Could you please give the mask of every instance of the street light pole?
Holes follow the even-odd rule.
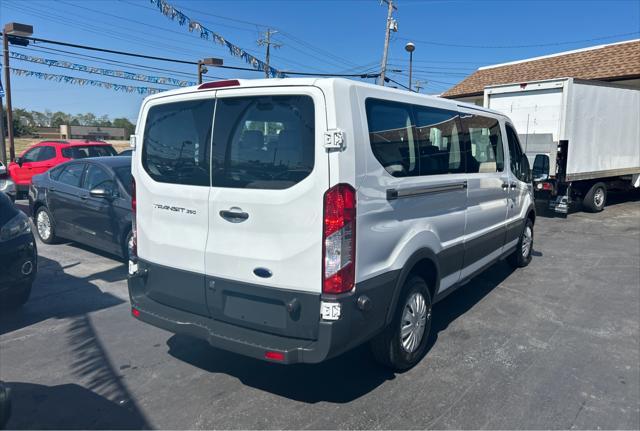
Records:
[[[202,84],[203,66],[202,61],[200,60],[198,60],[197,69],[198,81],[197,79],[198,84]]]
[[[198,61],[197,67],[198,69],[198,84],[202,84],[202,75],[208,71],[205,65],[214,66],[219,66],[223,65],[223,60],[218,58],[205,58]]]
[[[7,121],[7,137],[9,142],[10,154],[9,160],[15,160],[15,151],[13,129],[12,107],[11,94],[10,74],[9,55],[9,38],[12,36],[16,37],[29,36],[33,34],[33,27],[30,25],[15,23],[9,23],[4,26],[3,33],[3,46],[4,68],[5,92],[6,93],[7,107],[6,117]]]
[[[405,46],[405,50],[410,53],[409,66],[409,91],[412,91],[412,59],[413,53],[415,49],[415,44],[411,43],[413,42],[408,42]]]

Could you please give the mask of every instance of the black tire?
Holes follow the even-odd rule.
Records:
[[[22,286],[14,291],[7,292],[3,306],[3,308],[10,309],[10,310],[19,308],[23,306],[28,300],[30,296],[32,288],[31,282]]]
[[[51,214],[46,207],[40,206],[36,211],[34,218],[34,222],[38,236],[41,241],[47,244],[52,244],[56,242],[57,238],[55,232],[55,222]],[[43,237],[43,234],[41,234],[41,230],[38,225],[41,212],[49,220],[50,228],[50,233],[48,237]]]
[[[606,186],[603,182],[598,182],[592,186],[583,199],[583,207],[589,212],[597,213],[603,210],[606,204],[607,192]]]
[[[515,250],[507,259],[510,264],[515,268],[526,267],[531,262],[534,242],[534,225],[531,219],[527,218]],[[525,242],[528,236],[529,238],[528,247],[525,247]]]
[[[372,353],[376,361],[398,372],[410,369],[420,361],[426,352],[431,327],[432,303],[431,295],[427,285],[423,279],[417,276],[410,276],[404,284],[392,322],[384,331],[371,340],[370,344]],[[423,325],[424,329],[421,338],[415,347],[409,351],[403,345],[402,329],[403,317],[409,301],[415,293],[422,296],[426,308],[425,319]]]

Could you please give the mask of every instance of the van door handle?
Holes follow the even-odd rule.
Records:
[[[511,182],[513,183],[510,183],[510,187],[511,189],[515,189],[517,188],[517,184],[515,182]]]
[[[221,210],[219,213],[221,217],[228,221],[232,223],[240,223],[245,221],[249,218],[249,214],[236,207],[234,207],[229,210]]]
[[[509,185],[509,183],[505,182],[504,182],[501,187],[505,190],[508,189]]]

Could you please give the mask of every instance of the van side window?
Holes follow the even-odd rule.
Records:
[[[315,135],[315,119],[314,104],[311,97],[300,95],[285,96],[263,96],[219,98],[216,105],[213,142],[213,187],[260,189],[286,189],[300,182],[312,172],[314,165]]]
[[[510,159],[510,165],[512,173],[521,181],[525,182],[529,182],[529,174],[530,170],[528,160],[524,160],[523,154],[517,133],[509,124],[505,124],[505,125],[509,147]]]
[[[502,172],[504,168],[504,154],[503,143],[500,130],[500,125],[497,119],[476,115],[464,114],[461,118],[468,140],[469,145],[466,156],[466,171],[469,173],[483,173]]]
[[[366,109],[370,143],[374,155],[390,175],[398,177],[416,176],[420,174],[419,165],[419,156],[415,133],[415,125],[412,118],[412,109],[410,105],[373,99],[366,99]]]
[[[151,107],[148,112],[145,126],[142,153],[142,164],[144,169],[155,181],[167,183],[202,186],[210,186],[210,144],[214,105],[215,101],[211,99],[170,103]]]
[[[419,146],[420,160],[420,175],[431,175],[464,172],[464,166],[462,162],[461,151],[459,116],[457,112],[421,106],[414,106],[416,121],[416,135]]]

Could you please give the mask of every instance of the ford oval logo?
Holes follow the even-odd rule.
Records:
[[[269,278],[272,276],[272,272],[268,269],[264,268],[255,268],[254,271],[253,271],[256,276],[263,278]]]

